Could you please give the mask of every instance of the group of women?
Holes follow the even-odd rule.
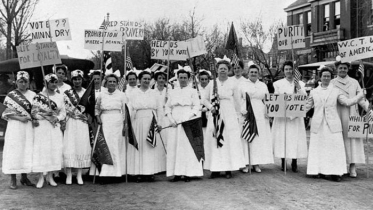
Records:
[[[228,78],[228,73],[232,66],[228,59],[219,59],[216,66],[217,77],[212,83],[210,71],[200,70],[198,77],[199,82],[197,90],[189,84],[191,80],[191,72],[188,68],[177,71],[178,86],[174,88],[167,88],[167,77],[165,72],[160,71],[152,72],[145,70],[138,75],[131,71],[126,75],[127,85],[124,92],[118,89],[119,78],[113,73],[105,76],[105,87],[101,87],[101,73],[97,71],[92,72],[91,76],[95,86],[96,99],[95,114],[98,123],[102,125],[102,130],[113,161],[112,165],[104,164],[98,168],[91,162],[91,149],[88,125],[89,117],[83,113],[85,108],[78,104],[86,89],[82,88],[83,74],[81,70],[71,71],[72,87],[64,83],[67,68],[63,67],[56,68],[56,74],[45,75],[45,88],[38,95],[28,89],[29,75],[23,71],[18,72],[16,80],[17,89],[9,93],[3,103],[8,107],[2,117],[8,121],[3,158],[3,172],[11,175],[10,189],[17,189],[16,174],[22,173],[21,184],[34,186],[27,177],[27,173],[40,173],[37,188],[43,187],[44,180],[52,186],[57,186],[53,178],[53,173],[64,168],[67,176],[65,184],[72,184],[72,168],[77,170],[77,184],[83,184],[82,174],[84,168],[90,168],[89,174],[101,177],[120,177],[127,174],[133,176],[136,182],[153,181],[157,173],[164,172],[173,182],[183,180],[188,183],[192,177],[202,177],[205,169],[212,172],[210,178],[218,178],[223,171],[228,179],[232,177],[232,171],[240,170],[246,174],[250,169],[260,174],[260,165],[274,163],[274,157],[282,158],[282,170],[286,168],[286,159],[292,159],[291,168],[293,172],[298,172],[297,159],[308,157],[307,175],[333,175],[333,180],[340,181],[343,174],[347,172],[345,148],[346,137],[342,133],[342,125],[336,105],[346,107],[362,103],[368,112],[361,89],[354,96],[350,96],[331,84],[332,71],[326,68],[321,71],[321,85],[311,92],[306,109],[316,108],[312,122],[309,152],[307,148],[306,133],[303,118],[275,118],[271,129],[264,105],[265,94],[269,94],[267,86],[259,80],[259,66],[251,65],[242,77],[243,65],[241,61],[233,67],[236,75]],[[202,116],[204,159],[197,159],[182,123]],[[294,82],[292,62],[285,62],[283,66],[285,78],[274,83],[275,93],[282,94],[305,94],[303,84]],[[242,129],[247,113],[245,98],[249,95],[259,133],[250,144],[241,137]],[[127,137],[131,131],[134,135],[138,144],[131,143]],[[350,175],[356,177],[356,169],[351,161]],[[346,63],[337,63],[338,72],[345,67]],[[151,80],[155,80],[155,85],[151,87]],[[149,136],[151,128],[156,132]],[[219,131],[215,129],[219,122]],[[356,150],[349,149],[350,153]],[[342,82],[347,79],[343,77]]]

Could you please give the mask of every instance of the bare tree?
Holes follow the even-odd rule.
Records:
[[[26,40],[28,36],[26,33],[27,24],[29,21],[32,15],[38,0],[1,0],[3,5],[0,5],[0,33],[6,37],[6,59],[9,59],[13,57],[12,50],[13,49],[15,55],[16,53],[16,49],[15,47]]]

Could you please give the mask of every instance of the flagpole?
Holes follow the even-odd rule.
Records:
[[[167,155],[167,151],[163,140],[161,135],[159,131],[158,133],[159,135],[162,143],[163,145],[164,150],[166,155]]]
[[[191,68],[193,73],[194,73],[193,78],[194,82],[196,85],[197,92],[200,100],[201,100],[201,94],[197,83],[196,76],[197,72],[195,72],[193,67],[189,51],[189,49],[187,49],[188,58],[189,60],[189,64]]]
[[[369,132],[366,133],[366,139],[365,137],[366,141],[367,148],[366,151],[367,149],[366,156],[366,170],[367,178],[369,178],[369,172],[368,168],[369,164],[369,147],[368,134]],[[364,80],[364,67],[361,72],[360,72],[362,77],[361,76],[363,91],[364,95],[366,96],[366,92]],[[360,71],[360,65],[364,66],[363,62],[361,61],[363,60],[359,60],[359,70],[357,71]],[[366,119],[366,120],[369,127],[369,119],[370,118]]]
[[[167,86],[166,84],[166,89],[165,102],[167,102],[168,98],[168,91],[169,87],[168,82],[169,82],[170,66],[170,44],[171,38],[169,38],[168,45],[167,63],[168,68],[166,82]],[[177,77],[176,74],[175,76]]]
[[[128,182],[128,153],[129,141],[128,130],[128,126],[127,117],[125,117],[124,127],[125,131],[126,147],[126,176],[125,178],[127,184]],[[126,44],[126,40],[124,36],[122,36],[122,38],[124,46],[124,73],[123,77],[126,77],[127,71],[127,55],[126,50],[127,52]],[[127,81],[126,79],[124,86],[125,93],[127,86]]]
[[[287,152],[286,149],[286,142],[287,132],[286,134],[287,128],[286,130],[287,124],[286,126],[287,122],[286,109],[286,103],[287,95],[285,92],[284,97],[284,110],[285,108],[284,115],[285,121],[284,134],[285,134],[284,138],[285,136],[284,141],[284,173],[286,176],[287,167],[286,152]]]
[[[92,160],[94,152],[94,150],[96,146],[98,135],[99,132],[101,128],[101,125],[99,124],[97,129],[94,141],[93,147],[91,153],[91,160]],[[94,173],[93,184],[95,184],[96,173],[97,167],[96,165]]]
[[[53,111],[51,108],[51,104],[48,91],[47,83],[45,79],[45,73],[42,61],[43,60],[39,59],[42,71],[43,78],[44,84],[46,90],[46,94],[47,96],[49,109],[51,109]],[[38,45],[40,44],[38,43],[36,43],[36,47],[38,51],[38,54],[40,54],[40,49]]]
[[[249,138],[248,145],[248,151],[249,165],[249,173],[251,176],[251,170],[252,168],[251,163],[251,159],[250,144],[251,143]],[[246,92],[246,97],[248,97],[248,95]],[[246,98],[246,100],[246,105],[248,102]],[[248,106],[249,105],[245,106],[248,107]]]
[[[51,26],[50,21],[48,18],[49,28],[50,38],[50,42],[53,42],[52,37]],[[56,66],[57,65],[53,64],[53,73],[56,74]]]

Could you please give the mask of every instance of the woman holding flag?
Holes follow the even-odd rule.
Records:
[[[37,120],[31,117],[32,100],[36,94],[33,92],[27,89],[29,85],[29,74],[24,71],[19,71],[16,76],[17,89],[8,93],[4,101],[4,105],[8,107],[3,111],[2,118],[8,121],[7,129],[5,133],[5,137],[3,155],[2,170],[4,174],[10,174],[11,178],[10,189],[17,189],[16,178],[16,174],[22,174],[22,177],[20,181],[22,185],[34,186],[27,177],[27,173],[30,173],[32,169],[32,161],[34,137],[34,131],[33,126],[37,126],[38,124]]]
[[[231,171],[235,171],[246,166],[243,153],[238,118],[236,113],[241,110],[235,110],[235,103],[239,103],[239,95],[237,87],[236,80],[228,77],[228,73],[231,68],[230,60],[226,58],[224,59],[217,59],[217,69],[218,77],[214,83],[214,87],[205,95],[204,105],[214,114],[209,116],[206,132],[206,140],[211,147],[209,151],[210,156],[206,158],[206,163],[203,168],[212,171],[211,178],[219,176],[221,171],[225,171],[227,180],[232,177]],[[219,129],[214,125],[214,123],[217,123]],[[215,105],[219,104],[219,107]]]
[[[64,92],[64,100],[67,114],[66,125],[66,129],[64,133],[63,150],[63,161],[67,176],[66,180],[66,184],[72,184],[72,168],[77,168],[77,182],[80,186],[83,184],[82,173],[82,168],[89,168],[91,163],[91,149],[89,135],[88,125],[87,123],[88,119],[84,113],[84,107],[79,104],[81,98],[84,94],[85,90],[82,86],[84,72],[80,70],[76,70],[71,72],[71,77],[73,84],[73,88]]]
[[[46,181],[52,186],[57,186],[52,175],[52,171],[56,171],[61,170],[62,166],[63,136],[61,129],[61,122],[66,118],[66,113],[63,95],[56,92],[58,79],[56,75],[51,73],[46,75],[45,79],[47,87],[33,98],[32,116],[39,121],[39,126],[35,127],[34,132],[33,163],[32,171],[40,173],[39,180],[36,186],[38,188],[42,188],[44,184],[44,174],[47,173]]]
[[[267,86],[262,82],[258,80],[259,74],[259,67],[256,65],[251,65],[249,68],[249,79],[245,81],[240,84],[239,89],[241,101],[241,112],[244,117],[248,114],[253,114],[255,117],[255,121],[258,133],[258,135],[254,134],[253,139],[249,139],[250,143],[250,148],[247,139],[242,140],[244,154],[245,154],[246,165],[250,164],[254,166],[255,172],[260,173],[261,169],[259,168],[259,164],[270,164],[274,163],[273,152],[273,146],[270,126],[268,117],[266,113],[265,106],[263,102],[265,95],[269,93]],[[248,113],[247,106],[247,95],[249,96],[252,108],[251,111],[254,110],[253,113]],[[246,169],[251,170],[251,169],[246,166]]]
[[[292,159],[292,164],[291,164],[293,172],[298,172],[297,165],[297,158],[307,158],[307,143],[305,127],[303,118],[285,117],[287,118],[279,117],[275,117],[272,128],[272,137],[274,141],[274,153],[275,157],[282,159],[282,170],[286,169],[285,168],[285,159],[288,158]],[[298,94],[306,94],[304,89],[304,85],[299,84],[304,83],[298,80],[298,84],[294,76],[293,61],[285,61],[283,65],[283,70],[286,77],[280,80],[274,82],[275,94],[294,94],[296,88]]]
[[[166,167],[164,147],[162,146],[162,142],[157,142],[156,137],[158,129],[156,115],[161,111],[158,109],[162,108],[158,105],[155,89],[150,89],[151,74],[150,71],[143,70],[139,75],[140,87],[132,92],[133,98],[131,98],[129,105],[132,114],[132,118],[134,123],[134,131],[136,138],[138,141],[138,149],[132,146],[128,147],[128,175],[137,175],[136,181],[139,182],[145,180],[150,181],[154,181],[154,174],[165,171]]]

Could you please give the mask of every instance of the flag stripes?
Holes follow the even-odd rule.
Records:
[[[239,64],[239,59],[236,53],[233,53],[232,57],[231,61],[232,59],[232,63],[234,66],[238,66]]]
[[[120,78],[120,80],[118,84],[118,90],[123,91],[126,81],[126,79],[124,75]]]
[[[211,101],[213,106],[215,110],[215,113],[213,114],[214,132],[214,137],[216,138],[218,147],[222,147],[224,143],[224,139],[223,135],[225,124],[224,126],[224,122],[222,119],[220,115],[220,106],[219,99],[217,94],[214,94],[214,95]]]
[[[153,117],[151,122],[148,134],[146,139],[149,144],[153,147],[157,146],[156,145],[156,141],[155,132],[158,132],[158,128],[156,119],[154,114],[153,112]]]
[[[293,74],[294,72],[294,80],[295,88],[296,90],[296,86],[299,85],[299,81],[300,81],[302,75],[301,74],[299,70],[297,69],[299,68],[295,68]]]
[[[127,55],[126,58],[126,65],[127,69],[133,69],[133,64],[131,59],[129,55]]]
[[[112,61],[111,56],[109,51],[104,51],[104,57],[103,55],[104,59],[104,63],[105,67],[104,72],[106,72],[106,70],[112,70]]]
[[[101,30],[106,30],[107,29],[108,25],[107,21],[104,20],[106,19],[104,19],[100,27],[98,28]]]
[[[365,64],[361,63],[360,62],[358,70],[361,74],[363,79],[364,77],[364,65]]]
[[[243,126],[241,137],[250,143],[254,140],[255,136],[259,135],[255,117],[253,109],[251,103],[250,97],[246,92],[246,107],[247,111],[246,118],[244,121]]]

